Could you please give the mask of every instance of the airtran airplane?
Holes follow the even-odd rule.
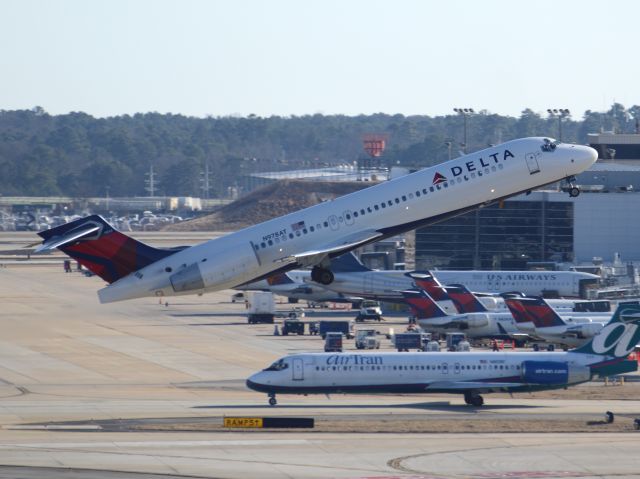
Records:
[[[117,231],[100,216],[93,215],[38,233],[44,240],[35,252],[59,248],[110,284],[98,292],[100,301],[105,303],[142,297],[198,294],[230,288],[297,268],[312,267],[311,277],[315,281],[328,286],[335,279],[329,265],[332,258],[367,244],[449,218],[488,204],[564,179],[571,185],[575,175],[590,167],[597,160],[597,151],[589,147],[562,143],[546,138],[526,138],[506,142],[333,200],[252,226],[189,248],[177,249],[156,249],[139,242]],[[572,185],[569,192],[574,197],[580,191]]]
[[[565,352],[458,352],[351,353],[323,353],[295,354],[281,358],[265,369],[252,375],[246,382],[251,390],[267,393],[270,405],[276,405],[276,394],[385,393],[451,393],[462,394],[466,403],[478,407],[484,404],[483,393],[496,392],[525,392],[561,388],[589,381],[595,376],[602,377],[638,370],[638,361],[626,359],[640,339],[640,307],[623,305],[618,307],[610,321],[600,332],[580,348]]]

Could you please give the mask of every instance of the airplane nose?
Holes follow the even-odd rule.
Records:
[[[583,167],[587,168],[594,164],[598,157],[598,153],[595,149],[588,146],[580,145],[576,145],[578,156],[577,160]]]
[[[249,377],[246,381],[246,385],[249,389],[260,392],[268,392],[266,385],[260,382],[260,373],[256,373]]]

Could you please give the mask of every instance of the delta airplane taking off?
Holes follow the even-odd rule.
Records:
[[[561,388],[591,380],[595,376],[602,377],[638,370],[638,362],[626,359],[640,339],[640,306],[625,306],[618,309],[610,321],[600,333],[580,348],[567,352],[437,352],[360,354],[356,353],[323,353],[295,354],[281,358],[265,369],[252,375],[246,382],[250,389],[268,394],[270,405],[276,405],[276,394],[385,393],[462,393],[466,403],[478,407],[485,402],[480,394],[499,391],[522,392]]]
[[[375,241],[455,216],[485,205],[564,179],[571,183],[576,175],[591,166],[597,160],[597,151],[589,147],[562,143],[545,138],[528,138],[515,140],[474,153],[289,214],[189,248],[168,250],[152,248],[122,234],[96,214],[37,234],[44,240],[35,252],[59,249],[111,284],[98,292],[100,301],[105,303],[142,297],[199,294],[233,287],[297,268],[312,267],[311,279],[327,286],[335,278],[329,267],[331,258]],[[574,185],[570,191],[574,197],[580,192]]]

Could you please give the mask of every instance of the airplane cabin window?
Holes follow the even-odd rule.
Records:
[[[432,186],[428,189],[432,192],[436,191],[435,190],[433,186]]]
[[[268,245],[271,246],[273,245],[273,241],[272,240],[268,240]]]
[[[420,191],[418,189],[415,194],[417,196],[415,197],[420,197],[421,195]]]
[[[361,209],[360,212],[361,215],[365,215],[365,210],[363,209]]]
[[[374,208],[376,211],[379,210],[379,206],[377,205],[378,204],[374,205]]]
[[[328,222],[326,220],[323,224],[325,228],[329,226]]]
[[[400,202],[399,198],[395,198],[395,200],[396,204],[400,203]]]
[[[403,196],[401,197],[403,202],[406,201],[407,201],[407,197],[405,195],[401,195]]]
[[[385,203],[381,203],[381,207],[384,208],[386,208],[386,204]]]
[[[422,191],[424,195],[427,195],[427,190],[428,192],[427,188],[423,188],[423,189]]]
[[[353,214],[354,217],[357,218],[359,214],[356,210]]]
[[[392,202],[390,199],[388,202],[389,207],[390,206],[392,206]]]
[[[262,242],[261,245],[262,248],[266,248],[266,243],[264,242]]]
[[[311,232],[314,232],[315,231],[315,227],[314,226],[310,226],[310,228],[309,228]]]

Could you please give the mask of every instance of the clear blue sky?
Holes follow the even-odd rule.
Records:
[[[238,115],[367,114],[376,112],[438,115],[451,113],[455,105],[517,116],[526,106],[543,113],[548,107],[569,108],[578,119],[586,109],[603,111],[615,100],[629,107],[640,102],[640,2],[634,0],[605,2],[588,0],[472,0],[466,1],[380,0],[181,0],[3,0],[0,4],[0,109],[23,109],[39,105],[52,114],[81,110],[99,117],[154,111],[200,116]]]

